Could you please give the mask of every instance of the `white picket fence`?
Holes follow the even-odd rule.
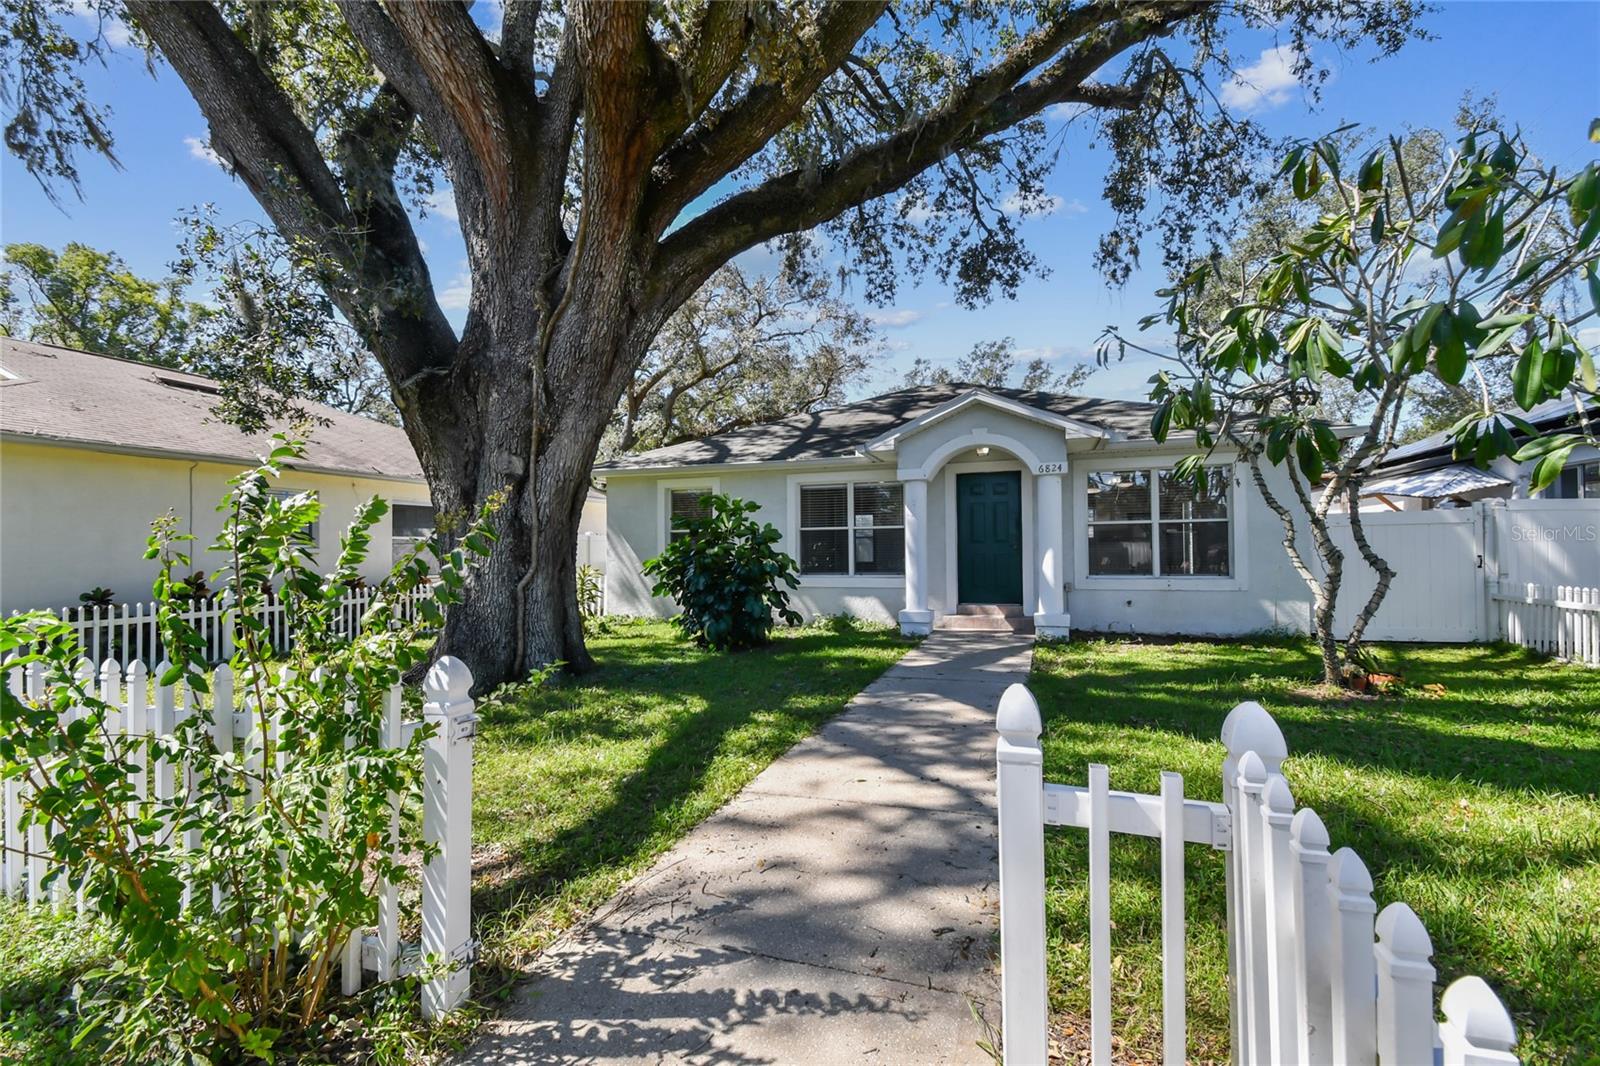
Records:
[[[1417,915],[1402,901],[1377,911],[1370,874],[1358,855],[1346,846],[1330,854],[1328,833],[1314,810],[1296,808],[1281,766],[1288,748],[1270,714],[1253,701],[1237,705],[1224,722],[1223,804],[1186,799],[1181,775],[1163,772],[1159,796],[1111,791],[1106,765],[1090,764],[1087,788],[1044,783],[1039,706],[1025,686],[1012,684],[1001,700],[997,717],[1003,1053],[1007,1066],[1048,1061],[1044,888],[1044,827],[1069,825],[1089,832],[1091,1056],[1095,1066],[1111,1064],[1110,833],[1155,837],[1160,843],[1164,1063],[1186,1062],[1184,844],[1197,842],[1226,852],[1227,930],[1232,1057],[1239,1064],[1267,1063],[1498,1066],[1517,1063],[1514,1026],[1508,1012],[1485,982],[1469,975],[1451,983],[1442,996],[1443,1023],[1435,1021],[1431,940]]]
[[[166,650],[157,625],[157,605],[154,601],[58,608],[51,613],[72,623],[81,646],[92,662],[112,658],[125,662],[140,661],[150,668],[165,657]],[[218,595],[198,600],[179,616],[195,630],[205,644],[207,658],[215,664],[231,657],[232,631],[226,620],[230,608],[226,596]],[[347,590],[340,605],[338,623],[343,632],[353,632],[373,599],[375,591],[365,586]],[[273,649],[282,653],[289,649],[291,628],[283,604],[275,600],[265,605],[260,613],[267,623],[267,637]],[[397,615],[407,623],[415,618],[416,606],[427,590],[416,590],[402,598],[397,605]],[[23,612],[11,611],[13,617]]]
[[[1600,588],[1559,585],[1517,584],[1500,582],[1491,591],[1491,600],[1497,612],[1499,631],[1506,641],[1561,658],[1600,668]]]
[[[402,720],[402,689],[397,685],[388,694],[384,727],[387,747],[406,747],[414,731],[429,723],[438,726],[423,747],[423,828],[425,840],[439,847],[421,875],[421,943],[401,944],[398,886],[387,883],[377,885],[378,926],[351,934],[341,959],[341,991],[351,996],[368,984],[415,972],[421,959],[444,962],[422,985],[424,1015],[434,1018],[456,1008],[467,998],[475,947],[470,935],[472,761],[477,719],[471,697],[472,674],[461,660],[446,655],[433,664],[423,682],[422,718]],[[164,662],[153,674],[137,659],[127,668],[108,658],[99,669],[99,698],[118,709],[109,731],[125,738],[141,799],[169,800],[194,786],[185,767],[160,759],[153,763],[135,738],[171,735],[181,722],[196,714],[208,715],[217,749],[259,762],[263,749],[260,721],[247,699],[235,700],[234,679],[228,665],[218,666],[210,678],[210,709],[184,685],[154,687],[151,680],[165,672]],[[46,888],[44,881],[53,864],[42,824],[22,828],[18,821],[28,797],[24,782],[8,779],[3,791],[3,849],[0,853],[0,891],[36,905],[85,911],[85,901],[67,869]],[[20,698],[38,700],[46,695],[42,665],[36,662],[8,672],[10,688]],[[400,814],[398,797],[391,797],[391,843],[398,840]],[[80,667],[80,678],[92,682],[94,669],[87,660]],[[71,721],[80,709],[64,710],[61,721]],[[294,754],[280,750],[278,757],[292,759]]]

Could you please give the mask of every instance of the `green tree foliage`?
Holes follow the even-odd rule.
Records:
[[[250,225],[218,226],[207,212],[194,212],[179,219],[184,236],[171,276],[161,280],[140,277],[116,254],[71,241],[59,252],[31,242],[5,246],[6,269],[0,276],[0,333],[204,374],[222,383],[222,397],[213,412],[246,431],[259,432],[274,422],[303,421],[312,417],[302,401],[311,400],[393,424],[398,420],[381,367],[316,284],[313,261],[291,254],[288,244],[272,232]],[[217,304],[189,300],[190,290],[210,288]]]
[[[181,267],[165,280],[148,279],[136,275],[120,256],[71,241],[59,252],[36,243],[14,243],[4,246],[5,270],[0,282],[0,331],[7,335],[172,367],[183,367],[213,311],[185,297],[193,281],[191,272]]]
[[[649,449],[769,421],[843,402],[848,388],[864,379],[882,347],[866,315],[832,294],[825,278],[749,277],[735,265],[722,268],[670,318],[655,339],[625,391],[603,452],[611,454]]]
[[[205,642],[186,621],[189,561],[171,515],[156,522],[148,554],[162,563],[153,589],[160,633],[171,662],[151,682],[188,688],[194,709],[169,736],[138,736],[115,729],[118,708],[102,700],[94,677],[77,671],[83,652],[71,624],[42,611],[0,620],[0,778],[24,783],[21,822],[45,830],[51,882],[63,878],[108,920],[115,949],[105,970],[85,978],[84,1045],[124,1062],[272,1060],[275,1052],[314,1050],[333,972],[350,932],[376,922],[379,878],[400,884],[415,877],[409,861],[428,853],[416,815],[423,785],[420,729],[402,748],[387,747],[382,732],[390,689],[412,668],[493,539],[484,514],[463,530],[452,551],[439,533],[397,561],[352,633],[340,626],[346,585],[358,579],[374,527],[388,506],[376,497],[359,506],[328,574],[318,572],[310,530],[320,510],[312,493],[281,500],[266,490],[284,466],[304,457],[302,445],[284,440],[261,466],[233,478],[215,551],[230,561],[210,578],[228,593],[228,624],[236,651],[229,663],[236,706],[251,715],[264,745],[252,760],[216,748]],[[139,766],[188,766],[192,783],[169,798],[139,787]],[[268,597],[290,629],[293,646],[283,659],[269,640]],[[43,669],[44,695],[19,697],[13,674]],[[390,794],[402,798],[398,855],[379,845],[390,838]],[[406,596],[420,596],[417,622],[403,623],[396,610]],[[62,713],[80,707],[68,726]]]
[[[781,536],[778,530],[751,517],[759,508],[759,504],[720,494],[709,494],[702,498],[703,510],[699,516],[675,519],[675,535],[661,555],[644,562],[643,572],[655,579],[653,595],[672,597],[681,610],[675,621],[698,645],[724,651],[737,651],[767,643],[776,621],[798,626],[803,618],[789,606],[787,590],[799,587],[795,561],[775,547]]]
[[[300,400],[312,400],[392,424],[399,423],[385,374],[354,328],[344,321],[318,283],[319,261],[313,249],[251,223],[220,225],[208,210],[182,215],[180,255],[185,268],[211,283],[220,310],[209,318],[190,357],[191,369],[220,381],[223,395],[215,410],[218,416],[248,431],[258,431],[275,421],[300,421],[310,417]]]
[[[963,383],[989,388],[1010,386],[1025,389],[1067,394],[1078,392],[1097,368],[1095,364],[1082,362],[1060,371],[1048,357],[1034,356],[1019,367],[1019,355],[1013,338],[1006,337],[999,340],[978,342],[951,367],[937,366],[925,357],[917,357],[904,378],[907,385]]]
[[[1312,589],[1327,681],[1343,678],[1332,622],[1345,559],[1328,532],[1326,518],[1335,504],[1346,507],[1357,549],[1379,578],[1344,642],[1344,658],[1354,662],[1363,630],[1386,594],[1394,572],[1366,541],[1358,511],[1362,484],[1392,447],[1409,392],[1430,379],[1454,388],[1476,379],[1477,407],[1452,425],[1456,457],[1485,467],[1495,458],[1535,459],[1533,490],[1550,485],[1575,445],[1597,439],[1585,413],[1596,392],[1595,360],[1576,335],[1600,310],[1600,169],[1593,162],[1573,175],[1540,165],[1515,131],[1481,127],[1468,132],[1433,166],[1417,170],[1404,142],[1393,138],[1349,152],[1336,135],[1298,144],[1285,157],[1277,176],[1296,201],[1325,205],[1313,223],[1284,240],[1277,252],[1225,272],[1207,262],[1164,291],[1166,309],[1142,324],[1172,329],[1176,351],[1141,349],[1173,364],[1151,378],[1156,439],[1175,431],[1194,432],[1197,450],[1185,463],[1197,475],[1206,454],[1224,445],[1243,453],[1267,502],[1282,519],[1291,560]],[[1558,396],[1572,401],[1580,432],[1544,435],[1517,413]],[[1329,421],[1324,400],[1331,386],[1357,394],[1360,419],[1349,433]],[[1510,359],[1514,403],[1499,405],[1479,365],[1499,357]],[[1279,500],[1262,475],[1261,461],[1284,469],[1296,509]],[[1295,509],[1307,520],[1322,574],[1318,576],[1299,550]],[[1113,332],[1107,350],[1126,350],[1131,343]]]

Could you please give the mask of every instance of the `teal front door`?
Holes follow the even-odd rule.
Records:
[[[1022,529],[1020,472],[957,474],[957,520],[958,598],[963,603],[1022,604]]]

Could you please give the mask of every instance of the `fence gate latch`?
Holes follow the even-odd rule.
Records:
[[[1223,851],[1231,851],[1231,812],[1222,807],[1213,811],[1212,822],[1212,846],[1214,850]]]
[[[471,939],[459,945],[450,952],[448,961],[456,965],[469,967],[475,964],[478,958],[481,941],[477,939]]]
[[[471,739],[476,737],[479,718],[475,713],[454,718],[451,721],[449,739],[452,743]]]

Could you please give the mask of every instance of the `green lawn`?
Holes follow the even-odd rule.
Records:
[[[720,807],[769,763],[828,719],[912,645],[890,628],[838,622],[779,632],[770,648],[724,656],[696,649],[666,622],[615,622],[588,643],[600,667],[590,675],[519,689],[481,704],[474,778],[475,881],[474,909],[484,953],[474,974],[475,992],[491,1000],[508,987],[518,968],[562,929],[584,916],[702,819]],[[94,1055],[66,1049],[75,1027],[69,998],[73,980],[106,950],[92,926],[0,901],[0,1061],[91,1061]],[[393,1035],[393,1050],[372,1060],[390,1062],[412,1058],[420,1046],[451,1040],[454,1033],[423,1032],[390,1009],[367,1025]],[[363,1051],[372,1056],[370,1032]]]
[[[1381,698],[1328,702],[1309,684],[1320,672],[1311,646],[1299,640],[1169,644],[1092,640],[1038,647],[1031,684],[1044,712],[1046,779],[1083,785],[1088,762],[1107,763],[1113,788],[1156,793],[1161,769],[1180,771],[1191,797],[1220,800],[1221,722],[1234,703],[1255,698],[1276,716],[1288,742],[1285,772],[1299,805],[1314,807],[1325,820],[1335,846],[1351,845],[1372,869],[1379,907],[1399,899],[1414,907],[1432,934],[1440,987],[1466,972],[1480,974],[1500,992],[1517,1019],[1524,1062],[1596,1062],[1600,1045],[1600,671],[1545,662],[1516,648],[1391,646],[1376,649],[1385,670],[1404,676],[1404,690]],[[1160,1039],[1159,872],[1154,841],[1113,838],[1114,1009],[1130,1056],[1157,1059]],[[1061,1037],[1072,1043],[1088,1034],[1086,833],[1055,829],[1046,836],[1052,1003]],[[1191,1058],[1224,1058],[1227,1050],[1222,855],[1194,846],[1187,848]]]

